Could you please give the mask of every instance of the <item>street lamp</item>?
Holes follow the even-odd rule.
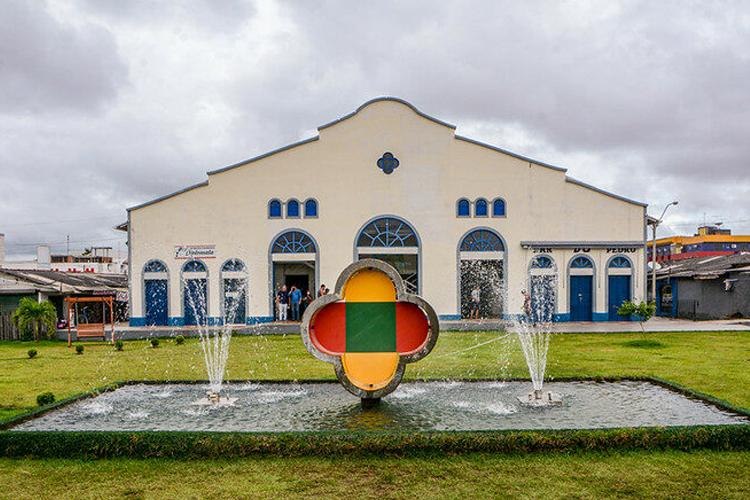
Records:
[[[670,207],[674,205],[678,205],[678,201],[674,201],[666,205],[661,215],[658,219],[654,221],[653,225],[652,246],[652,293],[651,297],[654,302],[656,301],[656,233],[658,225],[661,223],[667,211]]]

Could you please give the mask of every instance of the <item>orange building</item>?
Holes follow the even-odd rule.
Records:
[[[732,235],[730,229],[724,229],[713,225],[711,226],[700,226],[697,233],[692,236],[673,236],[662,238],[656,240],[656,256],[657,262],[673,261],[692,258],[732,254],[750,250],[750,235]],[[648,250],[648,261],[652,261],[652,245],[649,241]]]

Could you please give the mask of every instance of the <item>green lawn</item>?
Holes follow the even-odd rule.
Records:
[[[344,497],[474,497],[593,498],[630,496],[660,498],[747,498],[750,493],[750,453],[706,452],[658,452],[509,455],[476,454],[453,456],[326,458],[260,458],[222,461],[102,460],[92,462],[72,460],[0,460],[0,498],[125,498]],[[646,335],[628,334],[557,335],[553,337],[548,364],[550,377],[651,375],[666,379],[750,409],[750,333],[727,333],[663,333]],[[151,349],[145,341],[126,342],[123,353],[103,344],[87,343],[84,355],[77,355],[62,343],[0,343],[0,416],[12,416],[34,407],[36,394],[49,390],[61,398],[113,381],[131,379],[205,379],[200,348],[194,339],[181,346],[164,339],[158,349]],[[432,355],[406,369],[408,378],[495,378],[528,376],[515,338],[494,332],[470,333],[443,333]],[[234,337],[227,376],[236,379],[334,379],[332,367],[313,358],[305,351],[298,336],[281,337]],[[28,359],[25,352],[32,347],[40,351],[36,359]]]

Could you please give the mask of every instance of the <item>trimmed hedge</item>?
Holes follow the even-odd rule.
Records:
[[[483,452],[513,453],[627,450],[691,450],[700,449],[750,451],[750,424],[710,426],[652,427],[605,429],[462,431],[372,432],[289,432],[285,433],[150,431],[0,431],[0,456],[51,458],[103,458],[120,457],[143,458],[159,457],[172,458],[229,458],[268,454],[283,456],[383,455]],[[645,381],[660,385],[690,397],[702,399],[725,410],[749,417],[750,412],[713,397],[661,379],[652,377],[592,377],[586,378],[558,378],[554,381],[589,381],[612,382],[628,380]],[[0,422],[0,429],[6,429],[74,402],[129,384],[162,384],[158,381],[131,381],[111,384],[61,400],[52,404]],[[276,383],[308,383],[331,382],[316,380],[282,381],[258,381]],[[169,383],[207,383],[203,380],[169,381]]]
[[[419,454],[436,452],[453,454],[472,452],[520,453],[625,450],[688,450],[703,449],[745,451],[750,450],[750,425],[729,425],[725,426],[709,426],[591,430],[376,433],[231,433],[209,432],[84,432],[0,431],[0,455],[10,457],[65,458],[105,458],[120,457],[143,458],[232,458],[266,454],[283,456],[389,455]]]

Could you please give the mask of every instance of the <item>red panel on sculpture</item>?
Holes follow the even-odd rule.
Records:
[[[424,313],[417,305],[406,302],[398,302],[396,305],[396,338],[397,352],[401,354],[408,354],[421,348],[426,341],[428,336],[428,320]]]
[[[319,311],[315,315],[311,323],[311,333],[310,337],[313,343],[321,350],[330,354],[340,354],[346,351],[346,312],[345,303],[338,302],[330,304]]]

